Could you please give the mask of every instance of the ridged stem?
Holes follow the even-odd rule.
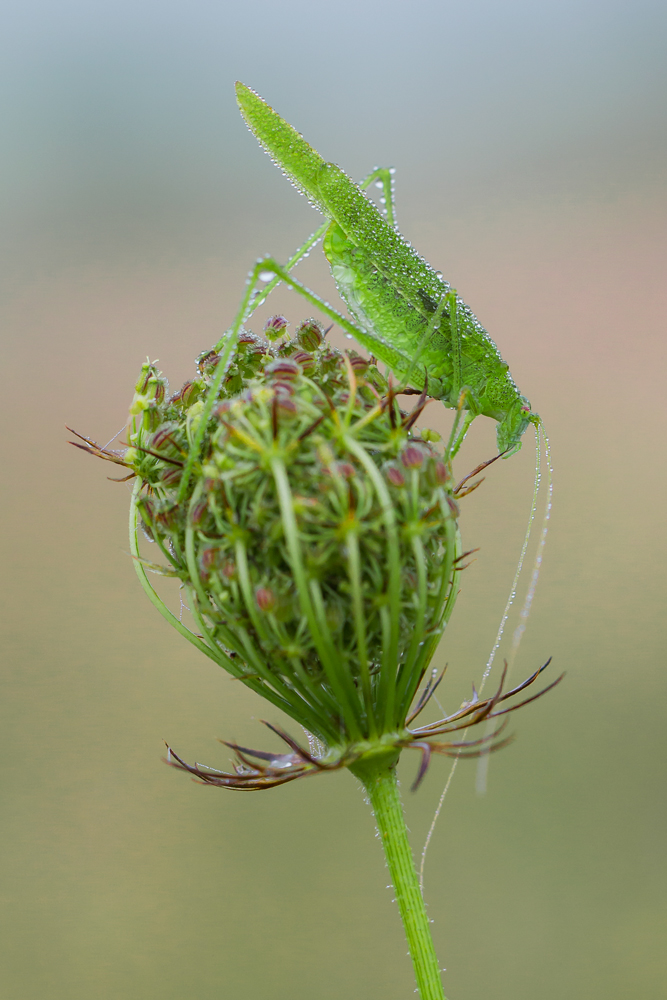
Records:
[[[385,854],[408,944],[421,1000],[445,1000],[439,967],[411,850],[396,778],[395,760],[388,767],[387,758],[355,764],[350,770],[362,781],[369,797]]]

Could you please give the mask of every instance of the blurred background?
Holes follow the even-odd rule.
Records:
[[[175,390],[193,372],[193,359],[230,325],[252,260],[268,251],[283,260],[320,222],[262,152],[238,116],[232,86],[237,77],[258,91],[324,154],[359,179],[376,164],[396,166],[398,222],[403,233],[459,290],[498,343],[520,387],[543,418],[552,442],[556,492],[546,557],[515,680],[549,656],[568,677],[554,693],[514,717],[515,744],[491,760],[487,795],[476,795],[474,762],[460,765],[426,858],[426,894],[448,1000],[665,997],[665,616],[665,132],[667,8],[657,0],[555,2],[340,0],[336,3],[118,0],[25,0],[0,12],[3,424],[1,939],[3,996],[10,1000],[340,999],[397,1000],[414,995],[411,968],[369,809],[354,779],[346,772],[252,796],[202,788],[160,763],[164,738],[186,757],[224,768],[229,756],[216,737],[270,747],[259,719],[278,715],[187,645],[150,607],[134,575],[126,538],[128,487],[106,481],[113,469],[67,446],[65,423],[105,444],[123,426],[141,360],[158,357]],[[481,547],[436,660],[451,664],[442,699],[452,710],[481,677],[509,589],[530,504],[534,454],[529,432],[522,453],[491,468],[483,487],[462,504],[465,547]],[[415,854],[419,854],[449,768],[436,759],[418,795],[407,792],[418,760],[407,755],[401,773]],[[493,452],[495,426],[480,417],[458,463],[462,475]],[[319,251],[301,267],[300,276],[333,302],[336,294]],[[285,311],[294,324],[312,312],[290,293],[279,291],[253,328],[272,312]],[[444,430],[450,417],[434,402],[424,421]]]

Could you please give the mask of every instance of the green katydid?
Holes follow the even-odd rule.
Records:
[[[251,287],[245,299],[243,321],[277,283],[283,280],[328,315],[404,381],[466,414],[449,453],[454,455],[475,415],[486,415],[498,421],[497,438],[499,451],[505,458],[520,449],[522,436],[530,422],[537,426],[540,420],[518,389],[494,342],[453,288],[412,247],[394,227],[389,171],[375,170],[361,185],[366,188],[375,178],[384,189],[388,208],[387,219],[339,167],[326,161],[254,91],[237,82],[237,98],[244,120],[259,142],[295,185],[328,220],[284,267],[269,257],[259,261],[251,275]],[[289,275],[289,271],[324,234],[324,251],[339,291],[357,323],[350,322]],[[256,289],[261,281],[271,281],[261,295]]]

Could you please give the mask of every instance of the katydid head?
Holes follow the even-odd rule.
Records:
[[[516,453],[521,447],[521,439],[529,424],[539,425],[540,419],[538,415],[532,413],[530,404],[526,397],[519,395],[498,424],[497,433],[497,443],[499,451],[503,456],[503,458],[507,458]]]

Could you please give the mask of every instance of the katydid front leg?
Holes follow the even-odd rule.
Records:
[[[462,384],[462,357],[461,340],[458,321],[458,299],[456,290],[452,289],[446,296],[449,311],[451,338],[452,378],[451,405],[457,405],[457,414],[452,429],[446,452],[448,460],[451,461],[457,453],[476,415],[473,406],[468,403],[468,409],[461,423],[461,416],[465,399],[469,400],[471,396],[471,390]]]
[[[219,353],[226,349],[230,338],[235,342],[242,325],[249,314],[253,311],[256,298],[254,294],[264,281],[273,280],[264,276],[271,274],[291,288],[328,317],[399,376],[413,368],[413,358],[399,349],[378,338],[361,327],[357,326],[310,289],[289,274],[285,267],[269,256],[257,261],[249,276],[247,290],[233,325],[220,340],[214,349]],[[417,368],[410,380],[423,389],[426,385],[426,378]],[[440,387],[439,380],[430,378],[428,382],[429,386]]]
[[[393,176],[395,172],[395,168],[376,168],[358,185],[362,190],[366,190],[374,180],[375,185],[383,190],[383,201],[381,198],[381,203],[383,206],[383,212],[389,224],[395,229],[397,228],[396,220]]]
[[[393,182],[394,168],[376,168],[360,182],[359,187],[365,191],[374,181],[383,191],[384,203],[384,213],[390,225],[396,228],[395,206]],[[284,266],[285,271],[291,271],[304,257],[308,256],[310,252],[322,238],[329,227],[330,222],[326,221],[297,249]],[[281,280],[277,275],[263,288],[261,293],[253,298],[248,307],[249,311],[244,317],[244,323],[262,305]]]
[[[291,275],[284,266],[270,256],[257,261],[249,275],[247,290],[233,325],[215,346],[216,352],[220,352],[227,347],[229,339],[236,340],[242,325],[255,301],[253,294],[268,280],[274,280],[266,277],[272,274],[332,320],[345,331],[392,368],[400,372],[408,367],[411,359],[405,356],[401,352],[382,343],[361,328],[357,326],[310,289]]]

